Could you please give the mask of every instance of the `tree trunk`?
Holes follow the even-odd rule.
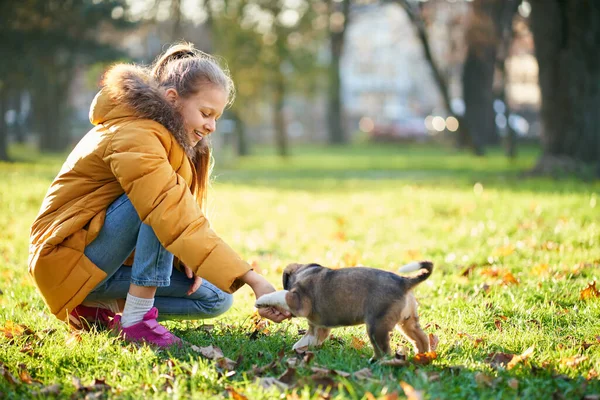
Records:
[[[432,54],[429,42],[429,37],[423,20],[417,10],[411,5],[409,0],[389,0],[402,6],[406,12],[416,32],[423,49],[425,58],[429,65],[443,102],[445,108],[448,115],[455,117],[459,123],[459,127],[457,133],[457,145],[460,147],[472,147],[473,145],[470,134],[462,116],[455,114],[452,108],[450,96],[447,82]]]
[[[494,94],[493,90],[497,51],[501,29],[500,21],[505,0],[474,0],[472,7],[472,12],[468,29],[466,34],[468,46],[468,51],[463,70],[463,96],[465,104],[465,122],[470,133],[476,154],[483,154],[486,145],[494,145],[499,143],[495,120],[495,113],[493,108]]]
[[[40,85],[35,89],[37,92],[37,106],[35,111],[38,130],[40,137],[40,150],[44,151],[57,152],[62,151],[68,146],[70,134],[69,125],[67,119],[67,96],[69,84],[62,79],[65,75],[69,76],[69,72],[61,73],[53,73],[57,69],[48,65]]]
[[[341,27],[336,27],[330,26],[330,44],[331,62],[329,68],[329,77],[330,87],[328,93],[328,104],[329,108],[328,112],[329,140],[331,144],[342,144],[347,142],[347,136],[342,123],[341,77],[340,76],[340,61],[343,50],[346,29],[348,22],[350,0],[342,0],[342,12],[344,16],[344,21]],[[330,10],[333,10],[333,2],[330,0]]]
[[[501,81],[496,97],[505,104],[505,110],[504,114],[507,122],[506,128],[505,147],[505,151],[507,156],[512,159],[516,158],[517,152],[517,142],[516,133],[509,123],[511,109],[506,97],[507,74],[506,67],[506,61],[510,52],[513,39],[513,23],[514,17],[522,0],[507,0],[504,5],[499,22],[501,42],[498,51],[496,62],[496,67],[500,73]]]
[[[232,120],[234,121],[235,125],[234,133],[236,138],[236,152],[238,156],[244,156],[249,154],[249,150],[245,132],[246,132],[245,125],[244,121],[240,117],[238,113],[234,111],[230,111]]]
[[[9,161],[8,150],[8,127],[6,123],[5,116],[7,110],[8,96],[7,90],[6,86],[2,87],[2,83],[0,81],[0,161]]]
[[[281,66],[277,66],[275,70],[274,85],[274,101],[273,120],[275,132],[276,147],[279,155],[285,158],[288,154],[288,143],[284,112],[285,90],[285,82],[283,74],[281,71]]]
[[[593,0],[572,1],[562,0],[532,0],[531,26],[539,68],[539,80],[542,99],[541,116],[543,131],[542,135],[544,151],[536,169],[541,172],[546,172],[550,169],[564,167],[565,163],[578,170],[585,164],[592,166],[596,174],[600,176],[600,103],[600,53],[597,48],[600,41],[600,3]]]
[[[15,139],[17,143],[22,144],[26,142],[26,132],[25,121],[23,117],[22,104],[22,93],[20,89],[17,88],[11,92],[11,98],[13,107],[16,113],[16,117],[13,132]]]
[[[171,0],[171,19],[173,22],[172,33],[171,37],[173,42],[175,42],[183,39],[182,28],[182,19],[181,0]]]
[[[463,68],[463,95],[465,106],[464,122],[470,134],[475,153],[479,155],[483,155],[485,151],[485,146],[489,144],[495,144],[498,142],[495,124],[495,116],[493,106],[493,92],[492,88],[494,72],[495,55],[495,51],[486,51],[480,56],[476,55],[475,51],[469,49]]]

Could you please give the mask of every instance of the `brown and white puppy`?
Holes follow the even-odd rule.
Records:
[[[294,316],[307,318],[309,322],[307,333],[292,347],[296,349],[306,346],[320,345],[328,337],[332,327],[355,325],[365,323],[368,335],[374,349],[374,358],[379,358],[390,352],[389,335],[396,325],[413,345],[417,353],[429,352],[429,339],[420,327],[417,311],[417,303],[411,289],[428,278],[433,271],[433,264],[427,261],[411,263],[401,268],[399,272],[421,271],[417,275],[410,277],[403,277],[387,271],[364,267],[357,267],[334,270],[315,264],[289,264],[283,272],[283,290],[262,296],[256,302],[255,307],[278,306],[291,312]]]

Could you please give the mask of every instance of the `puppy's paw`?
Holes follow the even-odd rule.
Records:
[[[260,297],[255,303],[255,307],[258,308],[275,307],[279,307],[285,310],[290,311],[285,298],[288,291],[284,289],[283,291],[279,291],[267,294]]]
[[[308,333],[307,333],[298,341],[294,344],[293,349],[293,350],[297,350],[308,347],[317,345],[318,343],[318,338]]]

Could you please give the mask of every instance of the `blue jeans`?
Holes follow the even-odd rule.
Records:
[[[104,224],[98,236],[85,248],[84,253],[94,264],[107,273],[107,277],[87,296],[86,301],[98,300],[125,299],[131,283],[140,286],[156,286],[155,306],[159,311],[160,319],[199,319],[215,317],[227,311],[233,303],[233,296],[219,289],[205,279],[198,290],[190,295],[186,294],[193,281],[182,272],[173,267],[173,255],[164,248],[149,225],[142,223],[128,196],[124,193],[108,207]],[[130,267],[123,264],[135,248],[134,264]]]

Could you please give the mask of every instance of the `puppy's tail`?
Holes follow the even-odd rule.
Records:
[[[398,272],[401,273],[411,272],[415,271],[419,271],[419,274],[411,277],[406,277],[409,287],[411,288],[424,281],[429,278],[433,270],[433,263],[429,261],[422,261],[420,262],[412,262],[403,266],[399,268]]]

